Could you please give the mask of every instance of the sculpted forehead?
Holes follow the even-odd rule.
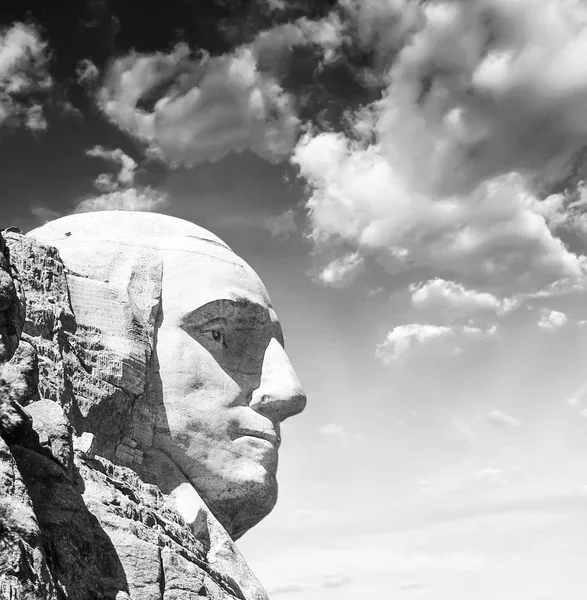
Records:
[[[165,315],[167,320],[176,317],[180,318],[183,313],[196,309],[213,301],[223,299],[235,301],[244,300],[270,309],[270,299],[264,286],[254,271],[234,253],[222,247],[208,248],[202,253],[200,248],[187,247],[182,249],[162,250],[163,266],[163,281],[162,290]]]
[[[86,213],[70,215],[50,222],[30,232],[29,235],[37,239],[59,247],[91,240],[103,242],[108,241],[138,245],[160,246],[166,244],[186,246],[190,238],[195,242],[206,240],[227,248],[226,244],[211,232],[188,221],[165,215],[155,213],[116,211],[101,211],[103,212]]]
[[[166,318],[170,319],[219,299],[244,300],[270,307],[268,294],[256,273],[221,240],[212,233],[190,222],[164,215],[153,213],[107,211],[74,215],[55,220],[29,233],[32,237],[57,247],[64,263],[71,272],[95,280],[108,281],[112,284],[125,285],[140,271],[142,277],[151,264],[159,263],[162,268],[162,298]]]

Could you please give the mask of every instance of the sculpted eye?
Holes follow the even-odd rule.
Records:
[[[210,333],[212,338],[215,342],[224,344],[224,337],[221,331],[217,330],[211,330]]]

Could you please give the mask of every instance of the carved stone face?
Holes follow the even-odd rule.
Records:
[[[272,511],[277,495],[276,473],[281,421],[304,410],[306,398],[284,349],[281,329],[267,292],[255,272],[215,236],[191,223],[162,215],[118,212],[74,215],[51,222],[29,234],[56,247],[66,268],[69,293],[78,328],[77,337],[85,335],[94,348],[98,342],[104,347],[95,357],[89,383],[79,387],[84,398],[80,411],[95,430],[109,420],[108,408],[98,414],[85,390],[97,377],[139,401],[134,414],[156,414],[153,433],[152,417],[138,419],[128,427],[123,423],[118,429],[128,431],[146,459],[142,469],[152,474],[165,493],[173,493],[187,479],[235,539]],[[155,360],[150,360],[154,334]],[[92,421],[92,411],[100,417]]]
[[[277,493],[276,473],[281,421],[303,410],[306,400],[299,381],[284,350],[282,331],[263,284],[253,270],[229,250],[209,243],[193,250],[193,244],[187,243],[186,248],[163,252],[162,321],[156,338],[166,422],[158,424],[153,445],[170,457],[200,493],[222,521],[230,520],[233,537],[255,524],[273,508]]]

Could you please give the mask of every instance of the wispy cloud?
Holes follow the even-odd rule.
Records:
[[[504,474],[504,470],[488,467],[486,468],[477,470],[474,474],[475,479],[482,481],[486,481],[497,484],[503,485],[507,485],[507,480]]]
[[[163,209],[168,203],[168,197],[148,186],[135,187],[135,179],[137,162],[120,149],[109,150],[101,146],[96,146],[85,151],[87,156],[104,160],[117,169],[116,173],[101,173],[94,182],[94,186],[100,194],[95,196],[90,196],[80,200],[74,209],[75,213],[112,210],[133,211],[155,211]]]
[[[343,425],[337,424],[327,424],[320,427],[320,433],[326,436],[332,437],[338,440],[341,444],[346,445],[352,442],[359,442],[364,439],[362,434],[358,433],[349,433]]]
[[[350,285],[364,269],[364,258],[357,252],[350,252],[333,260],[325,266],[320,268],[314,279],[321,284],[331,287],[344,287]]]
[[[462,344],[476,340],[480,340],[491,337],[497,332],[495,327],[485,329],[468,325],[461,326],[454,325],[444,326],[425,324],[409,324],[397,326],[387,334],[385,340],[376,346],[375,355],[385,366],[389,366],[404,356],[408,356],[416,352],[420,353],[424,352],[436,355],[456,355],[462,352]]]
[[[518,429],[522,425],[521,421],[510,415],[500,410],[493,410],[488,413],[486,417],[488,422],[495,427],[501,428],[514,429]]]
[[[141,190],[134,188],[122,189],[81,200],[73,211],[77,213],[86,212],[115,210],[130,211],[155,211],[160,210],[168,204],[167,196],[149,188]]]
[[[273,237],[277,237],[288,238],[290,235],[298,230],[296,222],[294,210],[290,209],[280,215],[272,217],[268,217],[265,221],[265,226],[270,232]]]
[[[123,187],[133,186],[134,182],[135,172],[137,165],[136,161],[126,154],[120,149],[108,150],[101,146],[97,145],[85,152],[87,156],[103,159],[118,167],[118,173],[114,176],[109,173],[99,175],[94,184],[98,190],[104,192],[111,192]]]
[[[278,585],[271,586],[266,591],[272,596],[315,589],[320,589],[337,588],[348,585],[352,582],[352,578],[341,575],[327,575],[319,579],[315,578],[311,578],[306,581],[299,581]]]
[[[419,284],[412,284],[409,289],[413,305],[420,309],[434,309],[440,312],[445,311],[452,317],[467,319],[480,313],[491,313],[499,315],[507,314],[518,306],[518,300],[510,298],[501,299],[488,292],[479,292],[460,284],[440,278],[436,278]]]
[[[419,590],[425,587],[423,582],[414,580],[411,580],[400,583],[397,588],[402,591],[406,591]]]

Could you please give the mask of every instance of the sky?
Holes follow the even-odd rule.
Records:
[[[583,562],[587,551],[587,184],[587,2],[583,0],[248,0],[167,0],[166,4],[108,0],[38,3],[4,0],[0,13],[0,200],[2,225],[29,230],[56,217],[89,210],[151,210],[191,220],[220,236],[259,273],[270,293],[285,334],[286,348],[309,397],[306,412],[284,423],[279,475],[280,498],[274,512],[238,542],[241,550],[272,598],[291,600],[424,600],[581,600],[587,593]]]

